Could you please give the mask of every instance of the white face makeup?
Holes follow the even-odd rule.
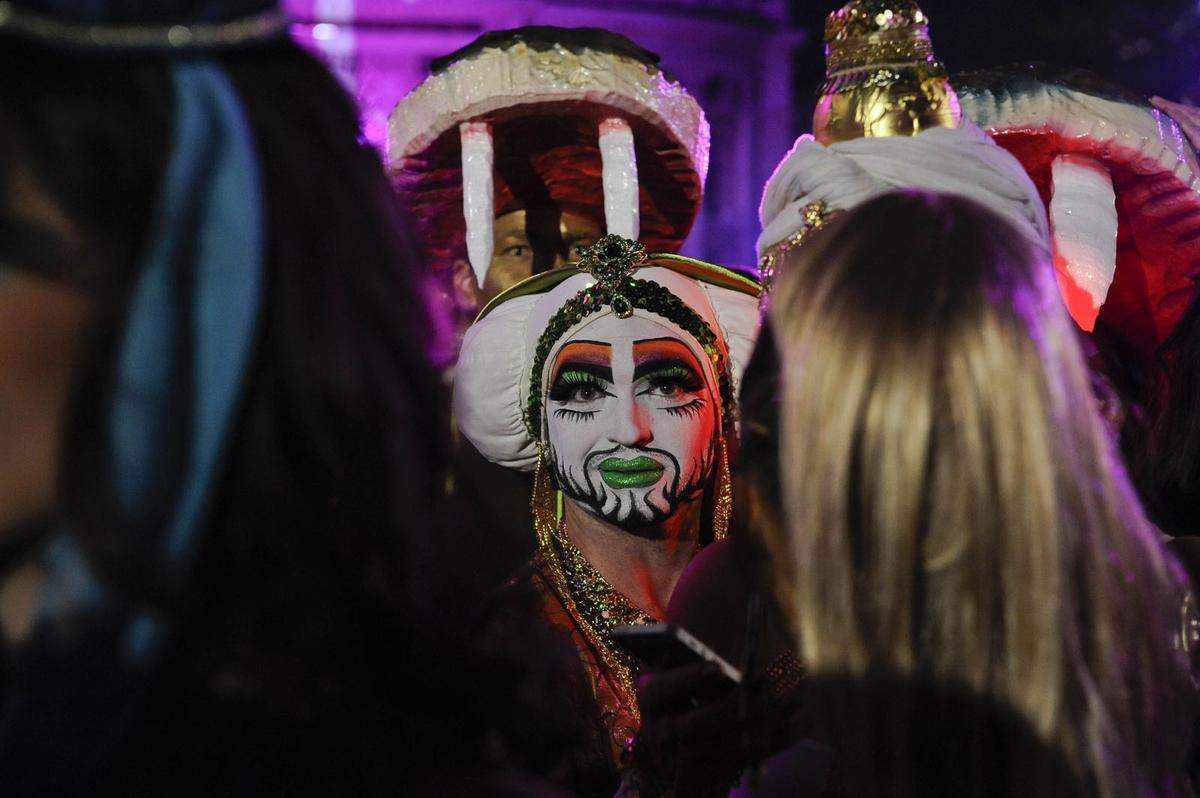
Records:
[[[551,457],[557,484],[564,493],[591,512],[615,524],[631,528],[655,523],[672,515],[681,504],[700,495],[714,471],[719,403],[704,367],[672,327],[638,316],[622,319],[610,314],[584,327],[559,348],[546,381],[550,388],[545,404]]]

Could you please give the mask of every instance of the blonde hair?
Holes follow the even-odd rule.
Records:
[[[1187,673],[1172,643],[1181,593],[1175,567],[1154,537],[1116,459],[1096,410],[1073,329],[1061,305],[1050,266],[1009,224],[969,199],[899,191],[868,202],[817,233],[781,267],[768,318],[780,361],[778,482],[784,535],[763,535],[777,564],[777,597],[792,619],[805,666],[816,677],[914,676],[954,685],[1012,708],[1100,796],[1173,795],[1190,715],[1180,707]],[[856,746],[869,746],[878,712],[852,702],[839,710]],[[897,747],[920,720],[917,706],[893,710],[883,731]]]

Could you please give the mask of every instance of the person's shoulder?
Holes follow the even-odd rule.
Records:
[[[478,611],[476,627],[481,639],[490,639],[498,635],[508,635],[519,629],[528,629],[530,623],[541,623],[546,617],[548,604],[553,595],[544,573],[544,562],[540,551],[510,576],[490,594]]]
[[[688,578],[703,582],[726,582],[733,580],[740,583],[744,582],[737,550],[737,542],[732,538],[725,538],[704,546],[690,562],[685,572]]]
[[[545,597],[550,586],[545,570],[545,560],[543,554],[539,551],[498,586],[489,599],[489,604],[496,606],[517,606],[540,603]]]
[[[744,606],[749,592],[748,581],[737,550],[737,544],[734,539],[728,538],[710,544],[697,553],[682,574],[673,592],[667,611],[669,619],[686,627],[695,614],[707,615],[714,607]]]

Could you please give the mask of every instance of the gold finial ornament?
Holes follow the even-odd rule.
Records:
[[[943,65],[936,60],[928,30],[928,18],[913,0],[853,0],[828,16],[825,24],[826,76],[814,114],[814,136],[822,145],[864,137],[909,136],[931,127],[957,127],[961,117],[958,99]]]

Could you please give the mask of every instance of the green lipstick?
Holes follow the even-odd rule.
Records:
[[[652,486],[660,480],[664,472],[664,466],[652,458],[641,456],[633,459],[609,458],[599,464],[600,475],[604,482],[612,488],[638,488]]]

